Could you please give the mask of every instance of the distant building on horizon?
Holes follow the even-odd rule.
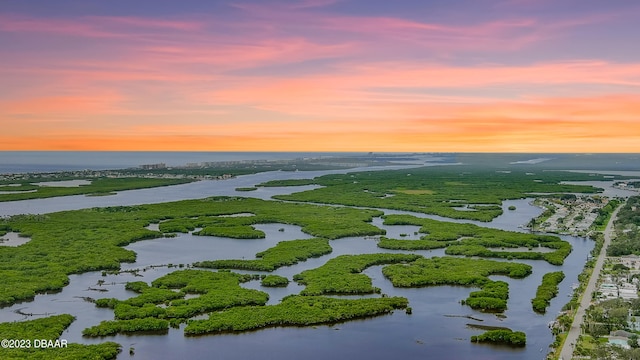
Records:
[[[140,165],[140,168],[144,170],[151,170],[160,169],[164,169],[166,168],[166,164],[164,163],[158,163],[156,164],[148,164]]]

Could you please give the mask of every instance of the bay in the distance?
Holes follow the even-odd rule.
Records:
[[[163,163],[169,166],[183,166],[188,163],[237,161],[258,160],[292,160],[302,158],[312,158],[346,156],[356,156],[364,153],[312,152],[187,152],[121,151],[1,151],[0,156],[0,174],[17,173],[46,172],[86,170],[106,170],[132,168],[145,164],[152,164]]]

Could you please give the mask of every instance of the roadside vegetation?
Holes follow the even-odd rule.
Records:
[[[567,332],[570,328],[572,324],[582,296],[583,296],[596,262],[596,259],[602,249],[604,238],[603,233],[594,233],[593,238],[595,244],[590,254],[591,258],[586,262],[582,271],[578,276],[578,284],[574,289],[570,300],[562,307],[562,311],[551,325],[552,334],[555,336],[554,340],[550,345],[551,350],[547,358],[557,359],[559,355],[558,352],[561,350],[565,340]]]
[[[573,356],[603,359],[640,359],[640,348],[638,341],[639,332],[636,319],[640,317],[640,300],[636,299],[626,300],[615,298],[606,297],[599,291],[594,291],[591,306],[587,309],[582,326],[583,331],[575,345]],[[555,341],[550,346],[552,350],[548,357],[558,358],[558,351],[563,347],[568,330],[573,322],[579,302],[582,296],[586,296],[585,291],[586,285],[591,277],[596,260],[602,249],[605,235],[601,232],[594,232],[591,237],[597,242],[591,252],[591,258],[586,263],[582,273],[578,276],[579,284],[574,290],[571,300],[563,307],[563,311],[556,319],[552,326],[552,330],[556,337]],[[636,281],[624,264],[607,262],[599,276],[607,275],[615,284],[614,290],[619,285],[628,285],[628,281]],[[627,208],[625,204],[618,213],[614,228],[617,234],[624,229],[628,229],[629,220],[633,218],[635,209],[631,207]],[[608,343],[608,335],[622,329],[623,340],[627,336],[629,349]],[[611,219],[611,215],[615,209],[599,213],[608,213],[604,227]],[[617,236],[614,236],[607,250],[617,241]],[[624,218],[624,209],[631,210],[627,215],[632,215]],[[627,200],[633,201],[638,197],[632,197]]]
[[[574,351],[574,355],[603,359],[640,359],[640,346],[639,342],[640,334],[638,327],[640,316],[640,299],[633,299],[615,298],[617,288],[618,296],[622,296],[623,288],[627,290],[637,288],[637,276],[636,271],[629,268],[624,264],[610,258],[605,264],[601,276],[603,282],[607,282],[609,287],[614,287],[606,295],[599,291],[594,294],[594,301],[586,311],[584,327],[584,333],[579,339]],[[637,209],[640,202],[640,196],[629,197],[627,203],[619,210],[614,229],[616,234],[607,250],[608,256],[638,254],[637,249],[634,245],[637,241],[635,233],[640,222]],[[619,340],[626,342],[628,349],[608,343],[608,339],[612,334],[617,335]]]
[[[604,231],[605,228],[610,219],[613,212],[621,203],[621,201],[616,199],[612,199],[602,208],[598,211],[598,215],[594,222],[592,226],[598,231]]]
[[[640,200],[640,196],[635,196],[629,198],[626,204],[622,207],[618,213],[615,225],[616,234],[607,250],[607,256],[619,256],[635,254],[640,255],[640,231]]]
[[[640,345],[638,341],[640,333],[637,329],[636,320],[640,315],[640,299],[629,300],[617,299],[611,299],[590,306],[587,310],[585,318],[584,332],[575,348],[574,354],[578,356],[587,356],[600,359],[636,359],[640,358]],[[628,350],[608,343],[608,337],[613,331],[625,336],[621,339],[627,338]]]

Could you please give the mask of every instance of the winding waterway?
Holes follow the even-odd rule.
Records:
[[[542,261],[519,261],[534,266],[533,274],[524,279],[516,280],[500,276],[491,277],[509,282],[510,298],[504,318],[479,312],[458,303],[476,289],[449,286],[409,289],[394,288],[382,275],[380,265],[364,271],[386,295],[407,297],[413,310],[412,316],[398,310],[390,315],[332,325],[303,328],[272,328],[245,333],[189,337],[183,335],[184,324],[180,329],[170,329],[167,335],[121,335],[99,339],[82,338],[81,331],[85,328],[113,318],[113,310],[97,308],[83,297],[99,298],[110,297],[123,299],[136,295],[123,289],[127,281],[151,281],[177,269],[164,267],[150,268],[137,276],[127,273],[103,276],[100,271],[70,276],[70,284],[59,293],[39,295],[32,301],[0,309],[0,321],[19,321],[53,314],[70,313],[78,318],[61,337],[71,342],[97,343],[109,340],[119,342],[125,350],[118,358],[125,359],[131,357],[125,349],[135,347],[135,358],[154,359],[169,358],[218,359],[351,359],[356,358],[379,359],[399,358],[408,359],[543,359],[553,338],[546,324],[553,320],[571,292],[571,284],[575,282],[593,245],[591,241],[581,238],[563,236],[574,248],[561,268]],[[236,192],[234,188],[248,186],[274,179],[307,178],[327,174],[354,170],[314,172],[275,172],[250,175],[222,181],[205,181],[163,188],[128,191],[113,196],[96,198],[82,196],[0,203],[0,214],[41,213],[98,206],[129,205],[170,201],[220,195],[247,196],[267,199],[276,194],[283,194],[305,190],[312,187],[261,188],[253,192]],[[278,224],[265,224],[254,226],[265,232],[267,238],[256,240],[238,240],[180,234],[176,237],[136,242],[126,247],[137,253],[137,262],[123,265],[122,270],[139,269],[162,264],[189,264],[195,261],[234,258],[253,258],[256,253],[273,246],[279,241],[308,238],[297,226]],[[350,237],[331,241],[332,254],[280,269],[273,273],[291,278],[302,271],[320,266],[333,257],[344,254],[395,252],[378,248],[374,238]],[[466,327],[468,323],[509,327],[527,333],[527,346],[520,349],[471,344],[468,338],[483,331]],[[503,202],[504,214],[489,223],[472,222],[478,225],[513,231],[525,231],[520,227],[542,211],[529,204],[530,198]],[[567,276],[560,286],[559,296],[552,301],[546,315],[534,314],[530,302],[545,273],[562,269]],[[263,288],[257,280],[242,285],[270,293],[269,304],[274,304],[287,295],[297,293],[303,288],[294,283],[285,288]],[[407,233],[407,239],[413,239],[417,226],[384,226],[380,218],[375,218],[373,224],[385,229],[391,238]],[[443,249],[415,252],[427,257],[444,255]],[[435,216],[411,213],[413,215],[447,221],[457,221]],[[463,317],[450,317],[445,315],[468,315],[484,321],[480,322]],[[386,215],[408,212],[385,210]],[[40,315],[27,317],[15,311]],[[511,205],[517,206],[515,211],[506,210]],[[100,279],[105,285],[98,286]]]

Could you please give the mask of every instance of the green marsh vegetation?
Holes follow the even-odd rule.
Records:
[[[149,318],[112,321],[103,321],[98,325],[83,330],[83,336],[92,337],[100,337],[118,334],[122,334],[142,332],[155,333],[166,333],[169,328],[169,321],[165,320],[147,317]]]
[[[19,322],[4,323],[0,323],[0,338],[5,339],[31,339],[31,348],[27,349],[18,349],[0,348],[0,358],[5,359],[40,359],[44,360],[55,359],[95,359],[104,360],[115,359],[120,350],[120,345],[110,342],[93,345],[70,344],[66,347],[39,349],[34,348],[33,339],[52,341],[60,339],[65,329],[69,327],[74,320],[73,316],[66,314]]]
[[[106,298],[96,300],[96,306],[113,308],[115,317],[114,321],[104,321],[97,325],[83,331],[83,335],[91,337],[112,335],[119,333],[154,331],[167,331],[170,325],[176,325],[198,315],[237,306],[265,305],[268,299],[268,294],[260,291],[240,287],[239,283],[253,280],[255,276],[238,274],[226,271],[216,272],[190,269],[176,271],[155,280],[150,286],[143,282],[129,282],[125,288],[138,292],[138,296],[124,300]],[[186,294],[194,294],[198,296],[184,300]]]
[[[248,226],[208,226],[199,231],[193,232],[193,235],[206,236],[210,236],[225,237],[239,239],[256,239],[265,238],[265,234],[261,231],[247,225]]]
[[[464,302],[471,307],[485,311],[502,311],[506,309],[508,296],[508,284],[502,281],[492,281],[487,277],[491,275],[503,275],[517,279],[526,277],[531,273],[532,269],[530,265],[510,262],[503,262],[481,259],[468,259],[452,257],[434,257],[430,259],[420,258],[409,264],[396,264],[385,266],[382,271],[384,276],[390,280],[395,287],[418,287],[444,285],[454,285],[480,287],[480,291],[472,292]]]
[[[317,257],[331,253],[332,249],[327,239],[314,238],[312,239],[304,239],[279,242],[276,246],[256,254],[257,260],[226,260],[204,261],[193,263],[194,267],[226,269],[240,269],[262,271],[272,271],[283,266],[290,266],[313,257]]]
[[[121,302],[133,306],[141,306],[148,303],[158,304],[166,301],[184,297],[184,293],[180,292],[176,292],[170,289],[166,288],[153,287],[142,281],[138,281],[134,282],[130,282],[125,285],[125,289],[133,291],[141,295]]]
[[[284,287],[288,286],[289,282],[289,280],[285,277],[277,275],[269,274],[271,275],[266,275],[261,281],[261,285],[267,287]]]
[[[0,227],[4,232],[13,231],[32,239],[27,243],[18,247],[0,247],[0,305],[7,306],[18,301],[31,299],[38,293],[61,290],[68,282],[68,275],[91,271],[110,270],[119,270],[121,262],[135,262],[135,252],[121,248],[135,241],[164,237],[177,231],[187,231],[198,226],[212,224],[221,227],[254,229],[249,225],[267,223],[283,223],[301,226],[303,231],[313,236],[329,239],[351,236],[378,235],[385,232],[370,223],[373,217],[382,215],[381,211],[364,209],[338,208],[305,204],[294,204],[243,198],[216,197],[212,198],[135,206],[122,206],[58,212],[44,215],[19,215],[0,220]],[[144,228],[151,223],[160,223],[159,232]],[[223,217],[224,215],[251,213],[255,216]]]
[[[245,274],[238,274],[227,271],[213,272],[214,271],[188,269],[176,271],[154,280],[150,286],[143,282],[131,282],[126,285],[127,289],[139,292],[138,296],[123,300],[108,298],[96,300],[96,306],[113,308],[116,320],[125,320],[150,317],[184,320],[200,314],[233,306],[264,305],[268,299],[268,294],[256,290],[243,288],[238,284],[252,280],[257,276]],[[194,294],[198,296],[184,300],[186,294]],[[162,304],[162,307],[156,306]]]
[[[444,166],[374,172],[363,172],[335,175],[326,175],[314,179],[274,181],[264,183],[259,186],[321,185],[322,188],[286,195],[279,195],[274,198],[285,200],[403,210],[438,215],[450,218],[489,221],[502,213],[501,204],[503,200],[531,197],[533,193],[559,193],[563,192],[594,193],[600,190],[589,186],[560,184],[561,181],[596,180],[603,177],[585,174],[565,172],[540,172],[535,174],[527,172],[525,168],[509,171],[496,171],[494,166],[489,169],[469,166]],[[465,210],[457,210],[464,206]]]
[[[200,232],[193,233],[203,235],[208,231],[216,232],[226,227],[250,234],[251,224],[281,223],[301,226],[303,232],[322,238],[333,239],[350,236],[382,235],[384,231],[370,224],[373,217],[381,216],[383,212],[376,210],[331,207],[305,204],[295,204],[247,198],[221,197],[215,197],[201,200],[192,200],[161,204],[155,204],[153,209],[159,212],[156,219],[162,220],[159,229],[163,232],[187,232],[202,228]],[[263,238],[265,234],[254,229],[254,238]],[[251,213],[255,216],[225,216],[225,215]]]
[[[66,187],[44,186],[32,185],[30,181],[19,181],[21,186],[12,187],[0,185],[0,191],[17,191],[17,193],[7,194],[0,194],[0,202],[56,197],[60,196],[83,195],[96,195],[109,194],[119,191],[141,189],[182,184],[194,181],[190,179],[165,179],[143,178],[104,178],[91,179],[91,184],[74,187]],[[76,178],[38,178],[37,182],[48,181],[74,180]],[[34,192],[27,192],[27,191],[37,190]],[[12,183],[17,183],[13,180]]]
[[[234,332],[253,330],[266,327],[285,326],[308,326],[318,324],[330,324],[360,318],[377,316],[390,313],[395,309],[407,308],[408,302],[406,298],[398,297],[388,297],[351,300],[338,299],[319,296],[305,296],[294,295],[284,298],[280,304],[260,307],[249,307],[235,308],[211,314],[208,320],[190,320],[185,329],[185,335],[197,335],[209,333]]]
[[[486,342],[498,344],[504,344],[514,346],[526,346],[526,333],[519,331],[514,331],[507,329],[499,329],[497,330],[490,330],[480,335],[475,335],[471,337],[471,342]]]
[[[457,255],[519,259],[544,260],[554,265],[562,265],[565,259],[571,251],[571,245],[555,236],[522,233],[481,227],[473,224],[465,224],[446,222],[423,218],[419,218],[409,215],[389,215],[384,217],[384,225],[410,225],[421,226],[420,233],[426,234],[419,240],[401,240],[382,237],[378,243],[380,248],[399,250],[424,250],[440,248],[446,248],[445,253],[449,255]],[[509,249],[509,248],[528,247],[532,251],[500,251],[495,248]],[[552,252],[539,252],[534,250],[539,247],[544,247],[556,250]]]
[[[547,308],[550,304],[550,300],[557,296],[559,290],[558,286],[565,276],[562,271],[548,273],[543,276],[541,285],[537,289],[536,293],[536,297],[532,301],[532,306],[534,311],[540,313],[545,313]]]
[[[260,187],[280,187],[295,186],[299,186],[312,185],[317,184],[315,180],[311,179],[287,179],[283,180],[274,180],[263,183],[258,185]]]
[[[342,255],[330,260],[322,266],[314,269],[306,270],[301,273],[294,276],[293,280],[307,287],[301,291],[301,295],[347,294],[362,294],[379,293],[380,289],[372,286],[371,278],[361,272],[369,267],[377,265],[401,263],[411,262],[423,257],[419,255],[407,254],[395,254],[382,253],[378,254]]]
[[[126,288],[141,293],[137,296],[126,300],[108,299],[97,299],[96,306],[113,308],[116,320],[104,321],[97,325],[84,330],[83,335],[91,337],[114,335],[118,333],[166,331],[171,326],[176,326],[183,321],[188,323],[185,334],[192,335],[215,332],[244,331],[273,326],[303,326],[315,324],[332,323],[358,318],[382,315],[407,306],[407,299],[399,297],[384,297],[372,299],[345,300],[316,296],[307,296],[295,295],[287,297],[278,305],[264,306],[269,297],[266,293],[240,287],[240,283],[254,279],[256,275],[238,274],[227,271],[214,272],[203,270],[178,270],[153,281],[151,287],[143,282],[128,283]],[[272,282],[274,286],[286,285],[288,279],[275,275],[267,275],[262,282]],[[369,259],[368,264],[379,262],[389,263],[400,259],[385,259],[379,257]],[[203,313],[210,313],[209,320],[187,320]],[[180,298],[187,294],[197,294],[200,296],[184,300]],[[359,262],[361,270],[366,264],[362,258]],[[412,259],[417,256],[409,256],[405,259]],[[396,255],[394,254],[374,254],[378,255]]]
[[[193,235],[227,237],[239,239],[260,239],[265,237],[265,233],[250,226],[259,222],[259,219],[251,219],[256,215],[246,216],[238,216],[236,217],[223,215],[223,216],[213,215],[215,216],[201,216],[190,218],[183,217],[170,219],[163,221],[159,224],[159,230],[163,232],[177,232],[184,233],[193,232]],[[200,230],[194,231],[197,228],[201,228]]]
[[[509,296],[508,284],[503,281],[492,281],[481,285],[481,290],[472,292],[470,293],[469,297],[461,302],[463,305],[467,305],[472,308],[488,312],[501,312],[506,310]]]
[[[558,242],[550,242],[545,244],[544,247],[556,248],[557,251],[545,253],[533,251],[514,252],[506,251],[493,251],[486,248],[485,246],[472,244],[470,245],[452,245],[448,247],[445,252],[448,255],[462,255],[466,256],[491,257],[510,259],[544,260],[553,265],[562,265],[565,259],[571,251],[571,246],[568,242],[560,241]]]
[[[239,187],[234,189],[237,191],[244,192],[248,192],[257,190],[257,187]]]

